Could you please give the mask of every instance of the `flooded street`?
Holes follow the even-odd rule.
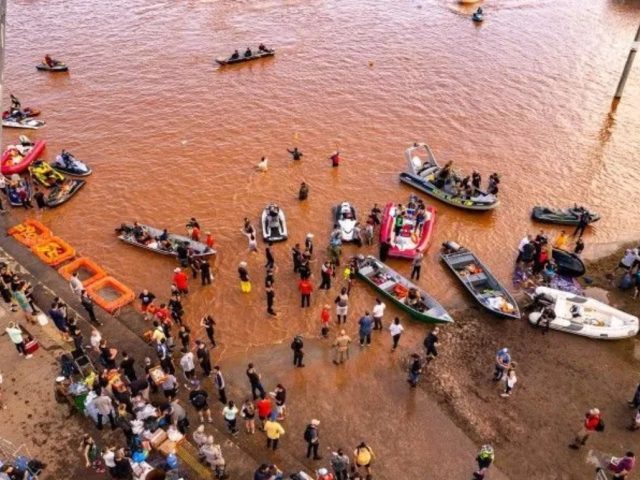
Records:
[[[51,159],[64,147],[95,169],[85,188],[68,203],[41,216],[48,227],[136,291],[147,287],[161,299],[168,295],[174,261],[119,242],[113,231],[121,222],[133,220],[181,233],[192,215],[217,238],[216,281],[205,290],[196,286],[184,305],[192,325],[205,313],[213,313],[218,321],[222,357],[238,355],[252,347],[286,341],[295,333],[318,334],[320,305],[333,302],[336,292],[314,295],[311,309],[301,314],[295,278],[291,271],[290,248],[312,231],[320,260],[332,225],[331,208],[346,199],[365,215],[374,203],[403,202],[415,191],[397,180],[405,166],[403,152],[414,141],[428,142],[441,162],[452,160],[458,172],[481,171],[484,186],[491,172],[501,173],[499,209],[485,213],[463,212],[424,196],[438,210],[434,233],[420,283],[447,308],[461,308],[471,302],[436,259],[439,244],[450,238],[474,250],[507,285],[519,238],[542,227],[528,219],[533,204],[561,207],[577,202],[590,206],[603,217],[585,236],[587,245],[637,237],[640,227],[637,209],[640,171],[637,167],[640,132],[640,66],[636,61],[617,111],[611,113],[611,100],[637,27],[640,1],[486,0],[484,24],[474,25],[468,17],[475,7],[444,0],[382,2],[371,0],[243,0],[102,2],[9,0],[3,104],[8,105],[9,92],[19,97],[23,105],[39,108],[48,125],[35,133],[4,129],[3,146],[25,133],[48,142],[44,158]],[[256,226],[266,202],[279,202],[288,217],[290,240],[275,246],[277,319],[267,319],[263,287],[264,254],[249,255],[245,238],[240,232],[243,217],[250,217]],[[277,50],[276,57],[219,69],[212,60],[262,42]],[[70,74],[48,75],[33,68],[45,52],[70,64]],[[373,292],[359,282],[351,301],[350,322],[373,304]],[[235,268],[247,259],[255,290],[247,297],[240,292]],[[297,190],[303,179],[311,188],[306,203],[297,201]],[[339,147],[344,164],[332,170],[328,157]],[[285,150],[297,145],[305,156],[294,164]],[[269,157],[269,171],[260,173],[254,168],[262,155]],[[409,264],[396,259],[389,264],[408,275]],[[416,327],[410,337],[420,341],[424,329]],[[377,254],[377,245],[361,251]],[[351,246],[344,249],[349,255],[358,251]],[[312,272],[319,278],[317,259]]]

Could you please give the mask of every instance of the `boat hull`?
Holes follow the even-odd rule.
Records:
[[[269,50],[271,51],[255,53],[250,57],[246,57],[242,56],[236,59],[231,59],[230,57],[226,59],[215,59],[216,63],[222,66],[228,65],[232,65],[249,62],[255,60],[262,58],[271,57],[275,56],[275,50]]]
[[[211,249],[201,242],[197,242],[186,236],[169,233],[168,238],[172,246],[172,250],[163,249],[159,247],[157,242],[152,242],[148,244],[143,244],[137,241],[132,233],[125,230],[134,228],[132,225],[123,224],[120,229],[117,229],[118,234],[118,239],[128,244],[154,252],[163,255],[177,257],[177,253],[175,247],[178,242],[189,242],[190,246],[195,252],[194,257],[205,257],[213,255],[217,252]],[[162,234],[162,230],[142,224],[138,224],[144,228],[151,237],[155,239]]]
[[[459,250],[450,253],[442,252],[440,256],[441,260],[445,263],[467,290],[482,307],[495,314],[510,319],[519,319],[521,316],[517,303],[511,294],[498,281],[484,264],[478,259],[474,253],[461,247]],[[500,308],[501,299],[509,303],[514,311],[506,311]],[[470,265],[479,267],[479,272],[471,274],[463,274],[463,272],[467,272]]]
[[[441,305],[431,296],[414,284],[374,257],[370,256],[359,260],[359,268],[357,273],[358,277],[362,279],[374,288],[380,295],[389,300],[399,308],[415,319],[427,323],[438,323],[442,324],[453,323],[453,319]],[[396,295],[390,292],[395,292],[396,284],[405,289],[415,288],[419,294],[422,301],[428,308],[424,311],[419,311],[411,307],[405,303]]]

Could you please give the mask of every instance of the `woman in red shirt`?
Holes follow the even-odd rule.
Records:
[[[599,425],[601,424],[601,417],[599,409],[593,407],[589,412],[585,414],[585,418],[582,429],[577,433],[573,443],[569,445],[569,447],[577,450],[578,449],[585,444],[591,433],[597,430]]]
[[[179,267],[174,270],[173,282],[176,286],[180,293],[184,294],[188,294],[188,277]]]

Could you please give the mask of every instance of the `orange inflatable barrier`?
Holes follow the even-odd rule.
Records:
[[[64,265],[58,269],[58,273],[66,280],[69,281],[75,272],[79,272],[79,276],[85,288],[103,277],[107,276],[107,272],[87,257],[80,257]],[[88,274],[89,276],[84,275],[83,272]]]
[[[38,221],[32,219],[28,219],[21,223],[16,225],[8,230],[8,234],[14,237],[19,242],[29,247],[31,247],[39,243],[52,236],[51,230]]]
[[[135,295],[133,291],[111,276],[107,276],[97,280],[87,287],[87,292],[93,301],[107,312],[112,313],[118,309],[131,302],[135,299]]]
[[[75,249],[59,237],[53,236],[31,247],[31,248],[34,253],[40,260],[49,265],[54,266],[58,265],[65,261],[75,257]]]

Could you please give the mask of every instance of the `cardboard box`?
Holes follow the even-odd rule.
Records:
[[[157,449],[161,444],[167,440],[167,435],[166,431],[160,428],[159,428],[150,436],[149,441],[152,447]]]
[[[175,451],[177,447],[176,443],[169,440],[165,440],[158,448],[158,451],[164,456],[166,456],[173,451]]]

